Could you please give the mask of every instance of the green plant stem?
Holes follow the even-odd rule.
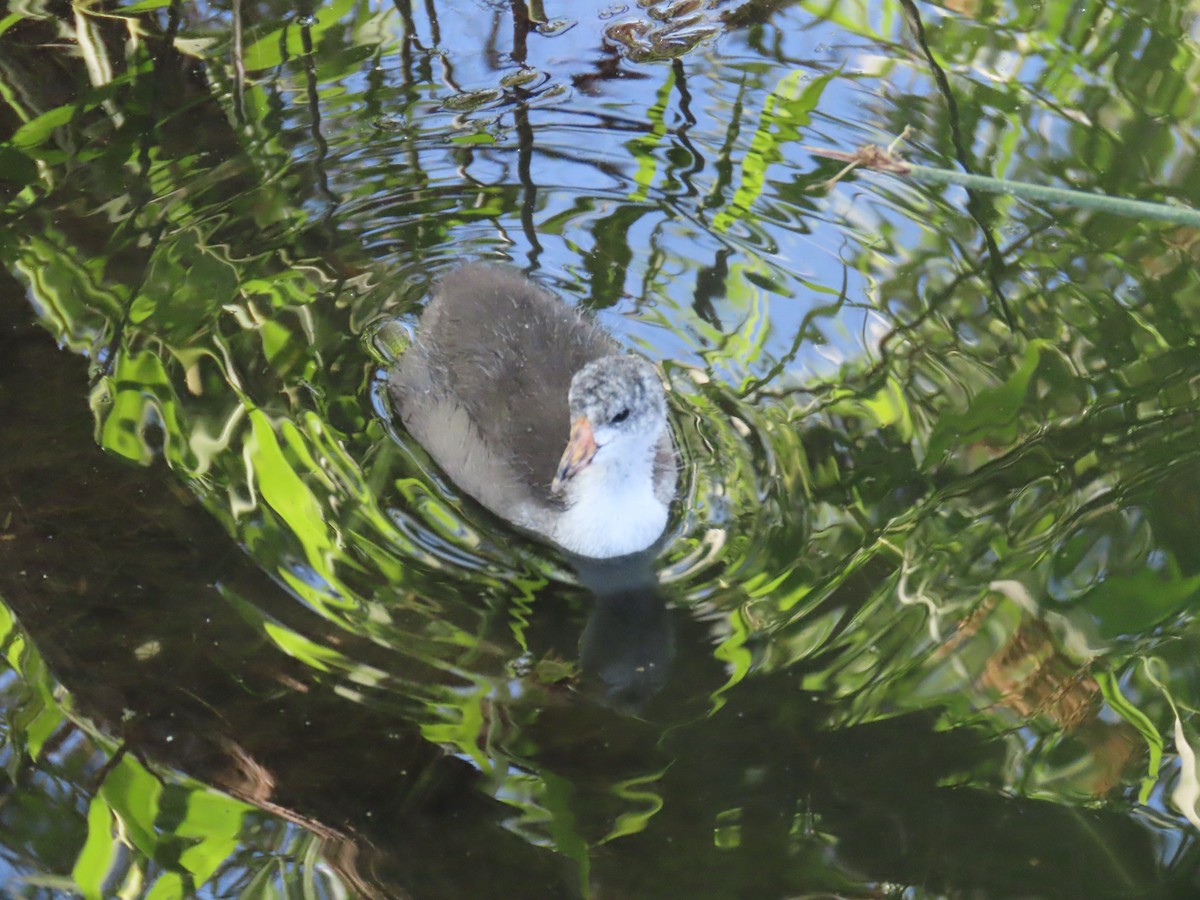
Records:
[[[1014,181],[913,164],[909,164],[908,177],[925,182],[955,184],[969,189],[1006,194],[1020,198],[1070,206],[1136,218],[1150,219],[1200,228],[1200,211],[1193,208],[1110,196],[1067,189]]]

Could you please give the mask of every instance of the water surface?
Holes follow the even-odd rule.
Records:
[[[892,142],[920,164],[1193,208],[1197,205],[1197,12],[1187,3],[644,3],[334,2],[322,7],[160,2],[68,7],[32,0],[0,18],[1,203],[0,634],[4,634],[0,880],[12,895],[547,897],[1195,896],[1197,885],[1197,669],[1200,316],[1195,229],[855,171],[812,151]],[[639,571],[590,570],[520,535],[459,494],[388,410],[383,324],[414,324],[439,273],[474,258],[507,262],[596,316],[626,346],[662,364],[684,471],[662,551]]]

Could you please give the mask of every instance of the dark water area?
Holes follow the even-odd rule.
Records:
[[[1200,625],[1199,233],[1186,214],[1200,205],[1200,12],[1192,3],[726,2],[522,4],[479,0],[74,4],[28,0],[0,17],[0,896],[409,898],[1200,897]],[[395,350],[380,330],[414,326],[439,274],[473,259],[508,263],[596,317],[623,345],[661,366],[681,462],[680,488],[662,544],[633,564],[584,565],[515,531],[458,491],[392,414],[383,384]],[[892,143],[919,165],[1160,204],[1175,222],[859,169],[817,153]]]

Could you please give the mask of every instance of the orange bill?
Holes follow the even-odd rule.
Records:
[[[552,493],[562,492],[566,482],[589,464],[598,449],[589,420],[583,415],[573,421],[567,446],[560,460],[557,472],[551,486]]]

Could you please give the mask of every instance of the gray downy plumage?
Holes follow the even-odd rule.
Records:
[[[552,541],[572,500],[570,491],[556,493],[551,486],[568,441],[573,419],[586,414],[600,428],[623,412],[632,424],[614,424],[604,435],[624,427],[639,428],[638,417],[661,419],[661,432],[653,449],[653,497],[665,507],[674,495],[676,468],[661,382],[648,362],[624,353],[600,326],[509,267],[472,263],[447,273],[441,280],[421,318],[415,342],[398,360],[388,378],[391,397],[407,429],[460,488],[504,519]],[[583,555],[614,555],[589,552],[589,546],[567,548]]]

